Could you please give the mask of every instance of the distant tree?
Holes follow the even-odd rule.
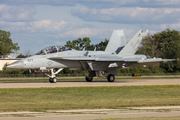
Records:
[[[0,55],[7,55],[5,54],[10,53],[17,52],[20,48],[18,45],[18,43],[13,43],[10,37],[11,35],[12,34],[8,31],[0,30]]]
[[[160,63],[160,66],[161,68],[166,70],[166,72],[180,72],[180,64],[179,60],[180,56],[179,52],[180,50],[180,32],[176,30],[173,30],[167,29],[163,31],[155,34],[153,35],[149,35],[142,40],[142,46],[138,49],[137,53],[144,54],[153,57],[159,57],[165,59],[177,59],[176,61],[172,62]]]
[[[142,39],[141,46],[142,47],[139,47],[137,52],[135,53],[138,54],[142,54],[152,57],[159,57],[160,55],[159,46],[158,48],[159,43],[158,43],[157,39],[155,39],[154,35],[152,35],[148,34],[148,36]]]
[[[154,34],[156,40],[157,38],[158,42],[159,46],[158,45],[160,52],[160,57],[164,58],[165,59],[176,59],[176,61],[171,62],[161,63],[160,66],[161,67],[165,69],[166,69],[167,72],[180,72],[180,60],[179,62],[180,54],[179,55],[180,47],[180,32],[176,30],[174,30],[166,29],[166,30],[156,34]]]
[[[97,49],[97,50],[104,51],[109,41],[109,39],[108,41],[105,37],[105,40],[100,42],[101,43],[99,43],[95,45]]]
[[[158,45],[158,47],[161,52],[161,57],[166,58],[180,58],[180,55],[178,51],[180,51],[180,32],[176,30],[174,30],[166,29],[166,30],[159,33],[154,34],[154,38],[157,39],[159,47]]]
[[[78,38],[76,41],[76,39],[72,41],[68,40],[70,41],[67,41],[65,46],[68,47],[78,50],[83,50],[84,47],[86,50],[94,50],[96,46],[96,48],[97,50],[104,51],[109,41],[110,40],[104,39],[106,40],[102,41],[99,43],[95,45],[93,44],[91,44],[91,40],[87,37],[82,38],[84,39]]]
[[[25,56],[27,56],[28,57],[33,55],[33,54],[30,49],[25,49]]]
[[[16,57],[19,58],[24,58],[28,57],[28,56],[21,54],[18,56]]]
[[[88,37],[84,37],[83,39],[79,38],[76,40],[76,39],[72,41],[67,41],[65,46],[68,47],[78,50],[82,50],[85,46],[86,50],[90,50],[94,49],[94,45],[90,45],[91,41]]]

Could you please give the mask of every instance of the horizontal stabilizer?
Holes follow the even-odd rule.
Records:
[[[175,61],[175,59],[167,59],[157,58],[153,58],[155,59],[150,59],[142,60],[138,60],[137,63],[143,63],[156,62],[162,62],[171,61]]]
[[[150,59],[142,60],[138,60],[137,63],[142,63],[155,62],[161,62],[162,60],[162,58],[159,58],[155,59]]]
[[[175,61],[177,59],[162,59],[163,62],[171,61]]]

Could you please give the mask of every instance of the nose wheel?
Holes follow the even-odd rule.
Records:
[[[55,77],[53,78],[49,78],[49,82],[52,83],[56,83],[57,82],[57,78]]]
[[[62,70],[64,69],[60,68],[59,70],[54,73],[53,69],[51,69],[51,75],[47,74],[46,75],[50,77],[49,80],[50,83],[56,83],[57,81],[56,74],[57,74]]]

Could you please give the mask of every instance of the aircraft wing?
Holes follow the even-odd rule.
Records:
[[[165,59],[163,60],[162,58],[148,59],[140,59],[142,60],[136,59],[125,59],[121,57],[112,56],[110,57],[99,57],[91,56],[93,57],[81,56],[75,56],[71,57],[52,57],[48,59],[57,60],[65,60],[76,61],[80,61],[81,65],[83,66],[84,70],[104,71],[105,70],[114,69],[129,68],[139,66],[148,65],[152,65],[157,64],[162,61],[172,61],[175,59]]]
[[[51,57],[47,59],[58,60],[73,60],[86,61],[90,61],[105,62],[121,62],[119,61],[123,62],[124,60],[124,59],[116,57],[110,56],[112,57],[93,57],[79,56],[76,56],[72,57]]]
[[[164,59],[160,58],[148,59],[143,60],[133,59],[121,59],[123,58],[119,59],[116,57],[112,58],[98,58],[94,61],[99,61],[103,62],[104,61],[109,62],[107,61],[118,62],[130,62],[143,63],[155,62],[159,62],[164,61],[162,62],[169,61],[173,61],[176,59]]]
[[[78,61],[91,60],[89,61],[93,60],[93,61],[97,59],[97,58],[88,57],[76,56],[74,57],[51,57],[47,59],[58,60],[80,60]]]
[[[114,57],[110,56],[112,57],[93,57],[79,56],[76,56],[72,57],[52,57],[48,59],[63,60],[72,60],[87,61],[95,61],[99,62],[97,61],[102,62],[128,62],[143,63],[149,63],[154,62],[169,61],[173,61],[176,59],[164,59],[160,58],[146,59],[141,60],[135,59],[125,59],[113,56]]]

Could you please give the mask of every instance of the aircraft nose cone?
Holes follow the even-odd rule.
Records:
[[[23,69],[24,67],[24,62],[22,61],[17,61],[15,62],[14,62],[7,66],[7,68],[16,69]]]

